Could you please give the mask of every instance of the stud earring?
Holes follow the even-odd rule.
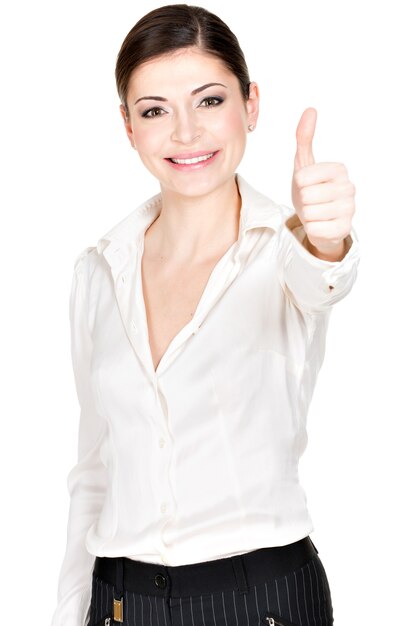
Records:
[[[252,124],[251,123],[248,127],[248,129],[251,133],[255,128],[256,127]]]

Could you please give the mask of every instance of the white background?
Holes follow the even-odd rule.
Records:
[[[305,108],[313,105],[319,113],[313,151],[317,161],[342,161],[357,189],[354,223],[363,254],[353,292],[335,306],[330,321],[326,355],[308,417],[309,446],[301,462],[301,475],[315,529],[312,536],[327,571],[333,599],[336,626],[413,623],[416,618],[417,468],[416,464],[417,374],[416,290],[417,168],[416,25],[411,2],[332,0],[236,3],[208,0],[202,5],[221,16],[237,35],[246,56],[251,78],[259,83],[262,107],[256,132],[249,136],[246,154],[238,170],[256,188],[282,203],[289,204],[297,121]],[[163,3],[92,0],[65,2],[41,0],[4,5],[0,16],[2,181],[1,186],[1,297],[2,423],[2,520],[3,618],[16,624],[49,624],[55,606],[58,575],[65,548],[68,505],[66,478],[75,461],[79,412],[70,360],[68,301],[74,258],[159,188],[143,166],[124,134],[113,75],[116,56],[125,35],[142,15]]]

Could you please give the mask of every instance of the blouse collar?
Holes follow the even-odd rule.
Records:
[[[129,248],[137,243],[149,225],[154,221],[161,211],[161,191],[143,203],[113,227],[97,241],[97,252],[102,255],[111,243],[112,252],[119,252],[124,248]],[[270,228],[277,232],[284,217],[288,217],[288,210],[283,214],[283,206],[277,204],[270,199],[253,188],[240,174],[236,173],[235,175],[242,202],[241,207],[239,229],[239,238],[243,237],[247,231],[254,228],[265,227]]]

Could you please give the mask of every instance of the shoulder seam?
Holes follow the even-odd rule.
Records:
[[[94,246],[89,246],[85,248],[75,257],[74,264],[73,263],[74,270],[78,273],[82,272],[82,267],[83,261],[87,256],[89,254],[94,250],[97,248]]]

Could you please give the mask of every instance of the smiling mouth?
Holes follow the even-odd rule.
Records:
[[[202,155],[197,157],[185,159],[175,158],[167,158],[172,162],[178,164],[193,164],[201,162],[209,159],[215,155],[217,151],[216,152],[212,152],[205,155]]]

